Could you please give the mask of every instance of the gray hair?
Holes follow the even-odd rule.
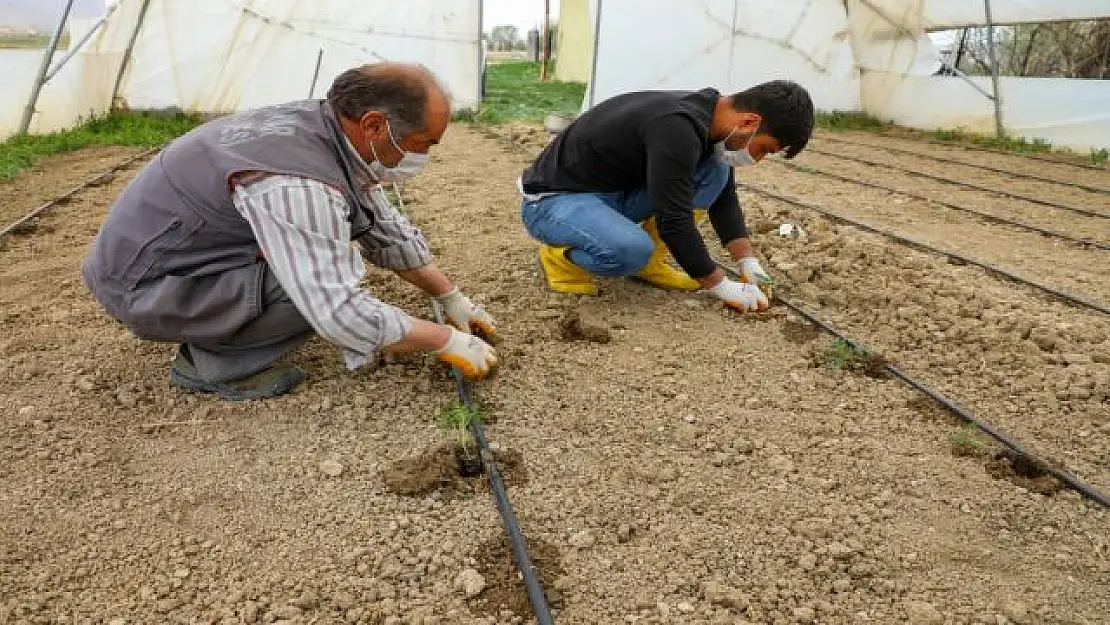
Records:
[[[432,73],[424,65],[390,62],[363,65],[344,71],[333,81],[326,98],[336,112],[351,120],[360,120],[368,111],[379,111],[390,121],[391,131],[398,140],[413,132],[424,128],[426,124],[427,105],[431,88],[444,91]]]

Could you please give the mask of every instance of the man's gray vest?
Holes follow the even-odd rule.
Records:
[[[139,337],[148,340],[212,343],[228,338],[262,313],[262,282],[265,269],[258,244],[249,225],[233,205],[230,179],[237,173],[255,171],[314,178],[335,188],[347,196],[354,239],[372,227],[364,186],[369,179],[362,174],[327,101],[310,100],[269,107],[216,119],[175,140],[143,169],[117,199],[82,265],[83,280],[105,309]]]

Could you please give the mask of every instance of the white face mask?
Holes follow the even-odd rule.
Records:
[[[726,147],[726,141],[738,130],[734,128],[725,139],[715,145],[716,154],[719,160],[732,167],[742,167],[755,165],[757,162],[749,151],[750,144],[756,135],[752,134],[744,148],[739,150],[731,150]]]
[[[413,178],[422,172],[430,158],[428,154],[410,153],[403,150],[394,137],[387,120],[387,130],[392,145],[403,155],[401,160],[393,167],[386,167],[381,162],[371,142],[370,147],[376,161],[369,164],[371,171],[379,181],[402,181]]]

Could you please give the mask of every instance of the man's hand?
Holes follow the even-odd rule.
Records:
[[[488,340],[492,341],[497,340],[496,325],[492,317],[460,292],[457,287],[450,292],[436,298],[445,311],[448,323],[461,331],[477,334]]]
[[[762,267],[759,261],[756,257],[750,256],[741,259],[740,263],[741,269],[740,268],[741,279],[744,283],[756,286],[769,298],[773,297],[773,293],[774,281],[770,276]]]
[[[444,347],[434,352],[440,361],[458,368],[466,378],[473,380],[485,378],[496,368],[499,362],[494,348],[477,336],[467,334],[451,327],[451,335]]]
[[[769,301],[765,294],[757,287],[753,285],[733,281],[726,278],[717,285],[709,289],[711,293],[720,299],[729,307],[740,312],[762,311],[769,309]]]

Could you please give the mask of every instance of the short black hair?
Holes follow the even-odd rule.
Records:
[[[812,134],[815,116],[813,103],[809,94],[805,88],[793,81],[777,80],[759,84],[748,89],[729,96],[730,105],[735,110],[759,114],[763,121],[758,132],[771,134],[785,151],[785,158],[792,158],[804,149]]]
[[[335,78],[327,94],[327,99],[335,111],[352,120],[360,120],[368,111],[379,111],[394,124],[393,131],[398,138],[425,127],[429,88],[436,84],[433,75],[423,66],[385,62],[365,65],[346,70]]]

